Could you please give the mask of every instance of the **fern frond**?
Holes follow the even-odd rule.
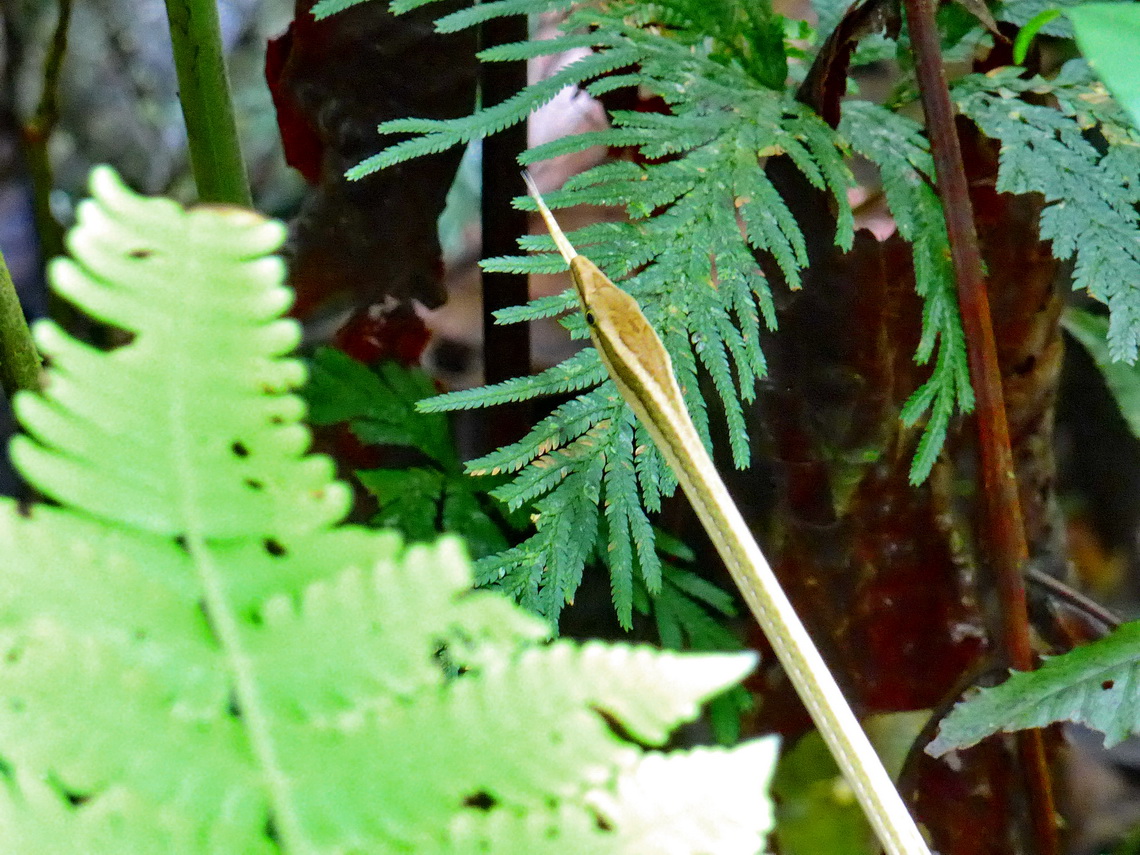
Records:
[[[94,200],[83,203],[70,243],[77,260],[53,263],[54,284],[82,306],[135,336],[109,353],[86,348],[50,324],[36,330],[52,361],[45,393],[18,395],[14,408],[34,434],[13,442],[14,458],[27,478],[60,506],[0,504],[0,817],[6,853],[30,855],[51,851],[114,855],[125,852],[248,853],[263,855],[357,851],[388,855],[496,852],[701,853],[725,843],[727,852],[749,855],[766,834],[768,819],[752,805],[706,804],[702,793],[762,793],[770,768],[741,767],[757,749],[676,758],[688,771],[689,805],[713,811],[718,827],[663,812],[680,806],[646,798],[641,746],[615,735],[614,722],[642,743],[658,745],[702,703],[740,678],[754,663],[749,655],[683,656],[632,647],[539,643],[547,625],[492,592],[472,592],[470,567],[457,540],[405,550],[397,535],[336,526],[348,503],[326,460],[308,456],[302,404],[289,390],[304,379],[299,363],[283,355],[298,338],[295,324],[277,319],[288,303],[280,261],[269,256],[284,238],[284,227],[237,209],[184,211],[171,203],[135,197],[107,169],[93,173]],[[603,463],[598,455],[590,471],[573,473],[537,505],[554,529],[597,506]],[[650,831],[671,825],[678,834],[664,843]],[[572,591],[570,578],[549,587],[551,597]]]
[[[458,468],[458,461],[446,417],[415,412],[415,402],[436,391],[433,381],[423,370],[406,368],[394,361],[386,361],[373,370],[342,352],[330,347],[322,347],[316,352],[311,363],[311,375],[305,393],[311,423],[321,425],[349,422],[356,437],[366,444],[407,446],[414,448],[445,468]]]
[[[536,533],[521,544],[501,554],[476,562],[476,577],[479,584],[493,584],[519,599],[521,604],[555,622],[565,604],[572,603],[574,594],[580,584],[585,563],[592,552],[596,538],[605,461],[597,449],[578,443],[576,468],[560,471],[556,486],[534,505]]]
[[[368,0],[319,0],[313,6],[311,11],[316,20],[320,20],[364,2],[368,2]],[[428,0],[428,2],[434,2],[434,0]]]
[[[1109,344],[1113,359],[1135,362],[1140,344],[1140,218],[1135,207],[1140,198],[1140,134],[1081,60],[1073,60],[1051,81],[1038,77],[1021,79],[1017,68],[997,70],[990,75],[972,75],[958,81],[952,91],[959,108],[988,136],[1001,141],[997,191],[1015,193],[1041,193],[1047,202],[1040,218],[1040,238],[1051,241],[1054,256],[1061,260],[1074,259],[1074,284],[1110,306]],[[1058,101],[1059,109],[1026,102],[1022,94],[1049,94]],[[1103,152],[1085,132],[1095,125],[1108,143]]]
[[[589,808],[565,806],[556,811],[532,811],[524,816],[496,808],[477,814],[473,812],[453,827],[454,849],[420,848],[416,855],[474,855],[490,851],[498,855],[563,855],[568,852],[588,852],[606,855],[615,850],[643,855],[673,855],[677,852],[695,852],[693,841],[720,855],[752,855],[761,850],[763,840],[736,819],[736,806],[746,804],[756,809],[755,791],[731,791],[725,781],[739,778],[733,767],[771,769],[774,765],[775,742],[766,740],[754,743],[747,751],[729,754],[707,748],[669,755],[650,754],[631,768],[618,787],[600,787],[590,793]],[[597,825],[611,823],[626,830],[610,847],[599,849]],[[711,783],[707,790],[678,798],[675,786],[690,781],[695,774]],[[710,817],[708,827],[701,827],[686,818],[695,814]]]
[[[537,298],[525,305],[498,310],[495,314],[496,322],[502,324],[524,323],[554,317],[564,313],[576,305],[577,297],[568,289],[560,294]],[[560,272],[564,267],[553,266],[552,272]],[[493,270],[492,265],[486,264],[483,269]],[[542,256],[531,256],[530,258],[540,259]],[[522,272],[512,270],[504,272]],[[552,255],[546,258],[554,259]]]
[[[1107,344],[1108,324],[1107,319],[1084,310],[1069,306],[1062,318],[1064,328],[1088,353],[1101,373],[1106,387],[1116,402],[1119,411],[1133,436],[1140,438],[1140,367],[1114,362],[1110,356]]]
[[[668,535],[660,534],[658,539],[663,558],[660,590],[651,600],[647,592],[635,591],[635,606],[638,612],[653,617],[661,644],[668,649],[701,651],[742,649],[741,640],[725,626],[725,619],[737,616],[737,607],[733,596],[692,571],[683,569],[673,562],[682,561],[690,565],[694,557],[684,544],[673,543]],[[745,689],[738,687],[718,697],[710,704],[709,719],[718,743],[729,745],[739,741],[742,714],[752,708],[752,697]]]
[[[535,498],[551,491],[568,476],[587,465],[592,466],[598,455],[598,446],[606,441],[611,429],[611,423],[602,421],[592,427],[584,434],[565,446],[559,447],[535,460],[517,477],[494,491],[494,495],[512,510],[516,510]]]
[[[549,55],[562,53],[575,48],[592,48],[597,41],[597,37],[590,33],[577,33],[563,36],[554,40],[543,39],[492,46],[481,51],[476,56],[482,62],[522,61]],[[441,19],[439,23],[441,27],[447,24],[448,19]],[[485,3],[464,11],[465,13],[485,5]]]
[[[459,120],[389,122],[379,130],[413,134],[357,166],[354,176],[490,133],[521,119],[569,84],[596,94],[635,85],[669,104],[668,113],[614,112],[610,129],[556,140],[524,155],[525,162],[576,152],[595,145],[635,147],[647,165],[624,162],[598,165],[546,197],[551,208],[583,204],[621,205],[635,222],[596,224],[569,236],[576,246],[639,300],[670,352],[681,390],[703,440],[710,445],[710,411],[699,385],[707,374],[726,420],[734,464],[744,468],[750,457],[743,402],[751,401],[766,365],[759,346],[761,321],[772,329],[776,320],[773,300],[756,255],[771,255],[792,287],[798,287],[808,250],[799,226],[764,171],[765,158],[786,153],[813,185],[833,196],[838,214],[837,242],[850,247],[854,222],[845,194],[852,182],[842,138],[783,89],[783,23],[765,12],[743,16],[736,3],[619,3],[578,5],[568,14],[562,34],[539,46],[527,43],[493,48],[483,58],[498,61],[587,46],[592,52],[506,101]],[[498,490],[516,507],[536,500],[537,534],[501,556],[501,564],[480,563],[479,575],[553,616],[570,596],[596,543],[617,560],[632,555],[651,590],[661,584],[646,513],[675,490],[675,479],[640,432],[619,428],[631,418],[621,403],[613,413],[592,405],[580,407],[560,430],[547,420],[521,442],[472,464],[475,471],[520,469],[517,485]],[[421,405],[428,412],[484,406],[557,392],[584,391],[606,379],[600,361],[588,350],[542,375],[437,397]],[[449,29],[546,8],[542,2],[503,0],[453,14],[439,23]],[[517,272],[550,271],[558,263],[549,238],[531,236],[519,245],[545,253],[537,258],[493,259],[487,269]],[[571,294],[499,314],[502,323],[547,317],[573,305]],[[609,565],[622,622],[631,616],[631,570]],[[607,502],[605,520],[570,493],[568,482]],[[781,60],[770,67],[744,46],[766,44]],[[582,320],[574,312],[563,321],[573,336],[586,336]],[[593,445],[587,454],[576,443],[587,436]]]
[[[674,474],[658,451],[647,431],[640,423],[636,428],[634,453],[636,470],[643,504],[646,509],[653,512],[660,512],[662,499],[673,494],[678,484]]]
[[[950,750],[967,747],[996,732],[1041,727],[1068,720],[1103,732],[1107,748],[1140,731],[1140,704],[1136,701],[1140,686],[1140,621],[1120,626],[1108,637],[1047,660],[1034,672],[1013,672],[1005,682],[993,688],[983,689],[975,696],[955,706],[940,725],[938,736],[925,750],[935,757]]]
[[[870,102],[850,101],[846,103],[840,131],[850,140],[853,149],[879,167],[885,196],[901,237],[911,243],[916,289],[924,301],[921,338],[914,360],[922,365],[935,356],[931,376],[908,400],[899,415],[905,424],[915,424],[926,418],[909,476],[914,486],[925,481],[942,449],[951,418],[955,412],[967,413],[973,410],[974,401],[952,267],[949,259],[948,240],[941,206],[929,182],[934,168],[920,125],[906,117]]]
[[[627,629],[632,628],[633,593],[634,585],[633,572],[635,567],[640,568],[641,578],[650,596],[658,594],[661,588],[662,566],[657,554],[654,534],[651,523],[638,501],[633,441],[635,421],[627,410],[624,420],[619,426],[613,453],[607,459],[605,471],[605,512],[607,521],[608,543],[606,562],[609,567],[614,604],[620,624]]]
[[[491,2],[476,4],[469,8],[460,10],[439,19],[437,26],[441,32],[456,32],[496,18],[518,15],[539,14],[563,11],[571,8],[575,0],[491,0]],[[396,0],[392,5],[393,11],[400,12],[438,0]]]

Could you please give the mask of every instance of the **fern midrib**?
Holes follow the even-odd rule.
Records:
[[[165,381],[171,391],[169,428],[175,440],[173,457],[181,502],[181,515],[186,527],[185,538],[186,548],[202,585],[205,607],[211,628],[229,664],[242,721],[249,738],[254,755],[264,774],[273,819],[281,850],[299,855],[317,852],[317,847],[305,834],[294,806],[295,801],[289,778],[280,762],[255,674],[254,664],[242,641],[242,634],[238,619],[230,606],[221,572],[209,543],[207,528],[198,510],[204,505],[204,492],[201,488],[192,459],[186,450],[193,446],[187,427],[192,423],[183,378],[194,376],[193,367],[180,350],[163,363],[172,367]]]

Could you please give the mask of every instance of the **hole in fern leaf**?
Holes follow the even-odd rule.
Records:
[[[73,807],[80,807],[92,798],[93,794],[80,792],[69,787],[57,778],[48,778],[48,783],[57,793],[60,797],[64,799]]]
[[[244,480],[245,485],[251,489],[257,491],[263,490],[265,485],[262,481],[256,479],[248,478]]]
[[[436,646],[433,656],[434,663],[441,671],[446,680],[452,680],[467,674],[470,669],[455,658],[449,650],[449,641],[436,639]],[[373,627],[376,632],[380,632],[380,627],[377,622]]]
[[[286,555],[287,551],[283,545],[278,541],[272,538],[268,538],[263,543],[265,551],[272,556],[277,557],[282,557]]]
[[[614,829],[610,822],[606,818],[595,811],[593,815],[595,826],[600,830],[606,832],[612,832]]]
[[[485,811],[489,811],[498,805],[498,800],[484,790],[480,790],[467,796],[463,800],[463,804],[467,807]]]
[[[184,552],[188,551],[186,538],[180,535],[174,538],[174,542],[178,548]]]
[[[1101,685],[1102,690],[1111,690],[1114,686],[1114,680],[1104,680]]]
[[[17,514],[23,518],[28,519],[32,518],[34,509],[34,502],[28,497],[24,497],[19,499],[16,505]]]
[[[242,458],[248,457],[250,452],[246,446],[239,441],[235,441],[231,446],[232,453],[236,456]]]
[[[276,842],[279,840],[279,836],[276,823],[274,818],[271,814],[266,820],[264,829],[264,833],[267,839]]]
[[[231,692],[227,701],[227,711],[229,715],[236,719],[242,719],[242,712],[236,693]]]
[[[150,257],[154,254],[153,250],[145,248],[139,248],[128,251],[128,256],[133,259],[145,259]]]
[[[65,791],[63,794],[70,804],[74,807],[78,807],[90,800],[91,796],[86,794],[82,794],[68,791]]]

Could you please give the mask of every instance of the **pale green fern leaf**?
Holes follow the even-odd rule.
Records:
[[[615,797],[608,794],[591,794],[590,801],[608,821],[620,825],[632,851],[648,853],[668,853],[686,850],[712,835],[717,842],[708,850],[718,853],[752,852],[758,844],[754,831],[738,819],[741,814],[764,803],[760,788],[730,790],[722,785],[698,795],[682,784],[693,775],[707,780],[710,771],[723,765],[718,750],[698,749],[691,752],[671,755],[647,754],[638,763],[636,768],[623,780]],[[735,752],[734,762],[741,763],[741,771],[748,768],[773,768],[777,744],[772,741],[755,741],[744,751]]]
[[[49,323],[36,330],[51,365],[43,395],[18,395],[14,407],[30,434],[13,442],[13,457],[28,479],[59,506],[0,504],[0,817],[5,852],[30,855],[46,852],[298,855],[497,852],[753,853],[768,828],[762,798],[742,810],[723,799],[764,788],[770,770],[743,763],[758,749],[677,757],[693,790],[671,802],[642,795],[643,748],[615,734],[614,723],[642,743],[661,746],[674,726],[696,716],[700,704],[741,678],[754,662],[748,655],[685,656],[632,647],[540,643],[547,626],[492,592],[472,592],[470,567],[457,540],[406,549],[395,534],[336,526],[348,502],[325,459],[308,455],[302,405],[292,391],[305,372],[285,354],[297,340],[297,327],[278,318],[288,304],[280,261],[270,256],[284,238],[284,227],[238,209],[183,210],[166,201],[139,199],[101,168],[69,241],[76,260],[53,264],[54,285],[79,306],[134,336],[110,352],[86,348]],[[554,525],[596,509],[602,463],[600,459],[539,501]],[[704,819],[674,815],[680,803],[713,812]],[[674,848],[651,833],[670,824],[679,829]],[[564,598],[574,581],[568,578],[550,589]]]

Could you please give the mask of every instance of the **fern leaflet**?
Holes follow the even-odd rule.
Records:
[[[1070,721],[1079,723],[1103,732],[1108,748],[1140,730],[1140,704],[1136,701],[1140,686],[1140,621],[1120,626],[1108,637],[1047,660],[1034,672],[1014,672],[1002,685],[982,690],[975,696],[957,705],[941,723],[938,736],[925,750],[936,757],[950,750],[967,747],[996,732],[1042,727],[1057,722]]]
[[[915,360],[921,365],[935,358],[931,378],[910,397],[900,416],[905,423],[914,424],[930,412],[909,474],[912,485],[925,481],[945,441],[950,419],[956,410],[970,413],[974,402],[952,268],[949,257],[948,240],[941,206],[929,181],[934,167],[918,123],[871,102],[851,101],[845,104],[843,122],[840,128],[855,150],[879,167],[884,192],[900,236],[911,243],[916,286],[924,302],[921,337]]]
[[[1052,242],[1053,255],[1061,260],[1074,259],[1074,284],[1107,304],[1110,310],[1108,345],[1113,359],[1135,362],[1140,342],[1140,218],[1136,208],[1140,197],[1140,134],[1081,60],[1072,60],[1050,81],[1037,77],[1021,79],[1017,68],[1000,69],[988,75],[971,75],[957,82],[952,92],[959,107],[987,136],[1001,141],[997,189],[1008,193],[1042,193],[1047,203],[1040,220],[1041,238]],[[1020,97],[1027,94],[1052,95],[1060,109],[1029,103]],[[1096,126],[1108,144],[1102,151],[1085,132]]]

